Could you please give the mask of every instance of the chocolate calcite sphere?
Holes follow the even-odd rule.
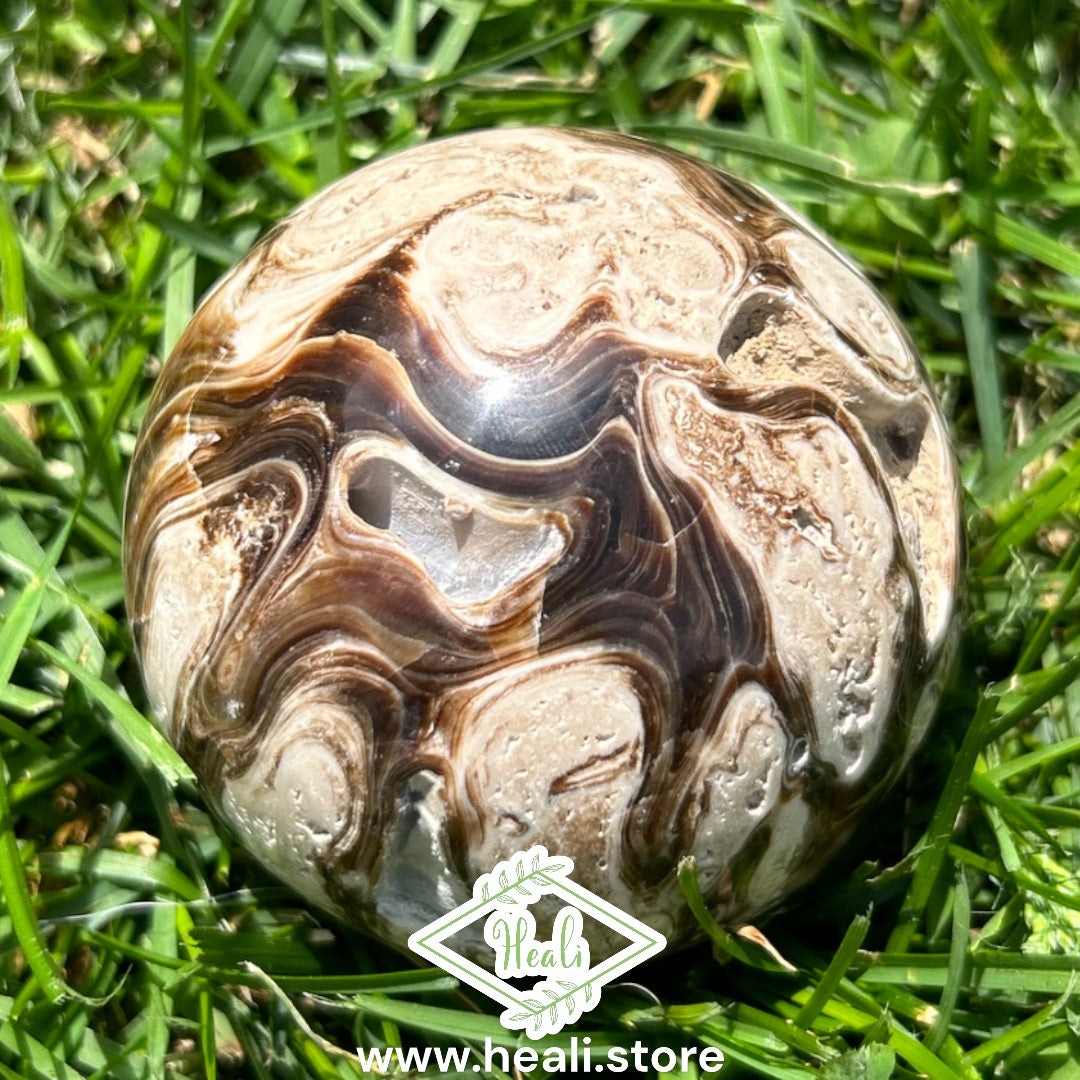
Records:
[[[533,843],[575,860],[574,879],[682,944],[695,933],[675,878],[680,857],[694,856],[703,895],[720,920],[737,925],[773,907],[817,872],[905,764],[928,726],[951,641],[960,557],[957,484],[944,423],[909,337],[864,277],[818,233],[758,189],[664,148],[613,134],[530,129],[467,134],[413,149],[365,167],[308,201],[261,242],[204,302],[159,378],[133,458],[125,536],[127,596],[151,707],[237,835],[264,863],[314,902],[393,944],[468,898],[474,878]]]

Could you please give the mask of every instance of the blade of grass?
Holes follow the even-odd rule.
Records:
[[[1029,770],[1043,767],[1075,756],[1080,755],[1080,737],[1073,737],[1040,748],[996,765],[985,773],[986,779],[996,784]]]
[[[124,851],[88,849],[82,846],[41,852],[38,857],[38,862],[43,871],[61,878],[81,878],[92,881],[103,880],[144,893],[164,892],[189,901],[197,900],[201,894],[197,886],[172,864],[162,857],[148,858]]]
[[[427,77],[444,76],[454,71],[463,56],[487,6],[486,0],[464,0],[455,5],[450,18],[435,44],[426,57],[425,64]]]
[[[75,515],[70,513],[34,568],[32,575],[19,594],[18,598],[6,617],[0,630],[0,685],[7,685],[37,617],[47,592],[47,584],[68,541]]]
[[[991,724],[986,733],[986,743],[988,744],[1001,738],[1023,720],[1029,717],[1038,709],[1070,687],[1080,676],[1080,656],[1073,659],[1048,672],[1038,688]]]
[[[1059,514],[1080,488],[1080,470],[1054,470],[1045,474],[1048,481],[1060,475],[1056,483],[1049,486],[1042,485],[1026,493],[1027,497],[1019,500],[1016,507],[1016,520],[997,533],[989,550],[983,558],[979,569],[983,577],[998,572],[1014,557],[1017,550],[1034,536],[1044,524]]]
[[[486,58],[464,66],[444,76],[412,82],[402,86],[388,88],[363,98],[346,102],[345,111],[348,120],[384,108],[392,103],[409,101],[423,94],[431,95],[484,73],[495,71],[521,60],[539,55],[590,30],[600,16],[594,14],[533,40],[496,51]],[[294,132],[310,132],[332,124],[333,112],[325,107],[313,109],[294,120],[279,124],[267,125],[249,135],[223,137],[207,140],[206,157],[211,158],[248,147],[258,146]]]
[[[783,60],[782,49],[784,38],[784,28],[779,24],[771,25],[753,24],[747,30],[747,41],[752,69],[759,84],[770,134],[774,139],[791,144],[796,144],[797,121],[792,103],[787,93],[782,72]]]
[[[952,930],[948,976],[941,997],[936,1017],[925,1039],[926,1048],[933,1053],[940,1052],[948,1033],[951,1018],[959,1000],[961,990],[968,980],[968,947],[971,919],[971,900],[967,878],[964,866],[959,863],[956,867],[955,884],[953,892]]]
[[[41,990],[49,1001],[56,1004],[68,997],[71,992],[46,944],[37,922],[34,902],[29,890],[10,805],[3,753],[0,749],[0,891],[16,937],[28,965]],[[0,1041],[4,1041],[3,1032],[0,1030]]]
[[[696,23],[690,18],[673,17],[664,20],[658,29],[651,34],[644,52],[634,69],[634,78],[641,90],[648,92],[660,90],[670,82],[669,72],[675,58],[682,53],[695,34]]]
[[[217,1052],[214,1009],[212,995],[208,989],[202,988],[198,993],[198,1023],[200,1056],[205,1080],[217,1080]]]
[[[705,932],[722,953],[752,968],[775,973],[790,973],[795,970],[791,965],[774,956],[769,950],[725,929],[719,925],[708,910],[700,891],[697,880],[696,865],[693,857],[684,857],[678,864],[678,880],[680,888],[694,917]]]
[[[334,6],[330,0],[320,0],[323,48],[326,58],[326,79],[333,119],[333,140],[334,154],[332,175],[324,179],[329,180],[346,173],[350,166],[349,141],[340,73],[337,60],[338,48]]]
[[[361,0],[337,0],[337,6],[366,34],[371,37],[377,46],[384,44],[388,36],[388,30],[381,17],[372,10],[370,5]]]
[[[1080,252],[1041,230],[999,210],[992,219],[991,228],[994,239],[1005,249],[1035,260],[1074,278],[1080,278]],[[984,217],[985,211],[980,201],[970,194],[964,194],[961,199],[961,205],[968,220],[978,228]]]
[[[799,1027],[807,1028],[812,1025],[827,1002],[831,999],[866,937],[870,924],[870,920],[868,916],[856,916],[849,926],[833,957],[807,1002],[801,1008],[793,1020]]]
[[[163,1068],[171,1041],[170,1022],[175,1023],[173,995],[156,979],[151,977],[144,980],[147,1007],[140,1014],[145,1018],[144,1037],[147,1057],[155,1072]],[[176,926],[172,911],[163,906],[156,906],[151,913],[145,941],[149,951],[175,957],[177,948]]]
[[[1080,954],[1052,956],[986,951],[971,953],[971,990],[979,993],[1034,994],[1060,995],[1075,984],[1076,972],[1080,964]],[[886,952],[869,957],[866,969],[858,977],[858,984],[867,988],[886,984],[942,990],[948,982],[951,957],[948,953],[933,954],[895,953]]]
[[[1073,996],[1080,977],[1075,974],[1061,995],[1030,1016],[1025,1018],[1001,1033],[987,1040],[966,1055],[968,1061],[975,1065],[1001,1057],[1030,1037],[1039,1033],[1066,1008]]]
[[[262,90],[280,52],[284,40],[293,28],[305,5],[305,0],[256,0],[253,15],[249,18],[247,28],[233,55],[230,74],[224,85],[241,110],[246,112],[253,106]]]
[[[1019,447],[1011,452],[992,473],[984,473],[972,488],[972,494],[982,505],[988,505],[1005,497],[1010,487],[1027,467],[1058,444],[1070,439],[1080,425],[1080,395],[1075,395]]]
[[[887,952],[902,952],[910,946],[920,920],[925,912],[932,891],[947,856],[948,845],[956,817],[968,788],[968,784],[979,754],[986,741],[996,704],[995,699],[985,695],[981,700],[952,764],[944,790],[921,844],[922,851],[916,863],[912,881],[887,945]]]
[[[981,85],[991,90],[1000,103],[1005,99],[1005,91],[997,70],[1005,65],[996,48],[986,34],[973,8],[964,0],[940,0],[935,9],[937,16],[951,41],[975,78]]]
[[[366,1013],[389,1020],[420,1033],[481,1041],[489,1037],[494,1045],[516,1045],[518,1034],[503,1027],[496,1017],[462,1010],[411,1002],[404,1002],[380,995],[365,995],[356,999],[356,1004]]]
[[[961,313],[965,334],[970,373],[979,421],[986,471],[992,474],[998,469],[1004,456],[1005,448],[1002,395],[996,351],[994,330],[989,306],[988,285],[991,275],[987,254],[979,242],[967,237],[953,246],[952,263],[960,291]]]
[[[22,336],[27,328],[27,313],[25,281],[22,256],[15,220],[10,206],[6,188],[0,185],[0,308],[3,316],[2,338],[7,356],[6,360],[5,385],[9,388],[14,385],[18,369]]]
[[[118,691],[108,685],[100,678],[57,649],[42,641],[37,641],[32,645],[42,655],[82,685],[92,697],[100,703],[114,722],[110,727],[110,733],[135,768],[140,770],[157,769],[172,786],[194,782],[194,774],[172,746],[150,722]]]

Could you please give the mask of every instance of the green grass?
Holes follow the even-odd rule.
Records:
[[[1080,413],[1080,24],[1068,0],[948,0],[900,3],[532,0],[133,0],[8,0],[0,17],[0,582],[0,1078],[215,1076],[349,1078],[361,1075],[351,1047],[467,1043],[505,1036],[489,1003],[311,912],[255,867],[204,811],[187,769],[148,723],[121,604],[119,527],[126,465],[152,379],[210,283],[295,203],[353,166],[434,136],[480,126],[527,123],[613,127],[646,135],[742,172],[800,208],[867,266],[917,338],[940,392],[963,468],[970,542],[968,597],[957,676],[907,783],[806,901],[765,926],[792,971],[706,915],[710,944],[639,970],[576,1029],[600,1046],[642,1039],[723,1047],[729,1076],[1080,1078],[1080,672],[1079,605]]]

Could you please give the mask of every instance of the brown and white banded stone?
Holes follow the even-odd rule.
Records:
[[[707,903],[727,922],[758,916],[809,879],[838,848],[869,800],[895,778],[926,730],[952,634],[960,561],[957,483],[944,424],[908,335],[863,276],[821,236],[760,190],[669,150],[612,134],[530,129],[467,134],[407,151],[362,169],[305,203],[222,281],[201,307],[158,381],[134,457],[124,543],[128,601],[152,708],[232,826],[266,864],[314,901],[395,944],[467,897],[474,877],[536,842],[576,860],[576,879],[681,943],[694,934],[674,877],[679,856],[694,854]]]

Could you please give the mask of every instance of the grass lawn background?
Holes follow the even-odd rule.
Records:
[[[764,926],[793,973],[741,938],[711,924],[709,943],[641,969],[555,1044],[589,1033],[595,1048],[641,1039],[723,1047],[729,1076],[1080,1078],[1080,700],[1077,626],[1080,385],[1080,17],[1066,0],[828,3],[812,0],[605,3],[586,0],[134,0],[6,0],[0,11],[0,616],[0,1077],[360,1077],[353,1046],[454,1045],[506,1038],[493,1004],[310,911],[256,867],[207,814],[184,768],[148,722],[121,603],[119,525],[126,468],[150,384],[203,293],[275,220],[337,176],[375,157],[455,130],[527,123],[607,127],[645,135],[734,169],[801,209],[869,269],[920,345],[950,421],[965,483],[970,555],[961,658],[937,723],[907,782],[804,901]]]

